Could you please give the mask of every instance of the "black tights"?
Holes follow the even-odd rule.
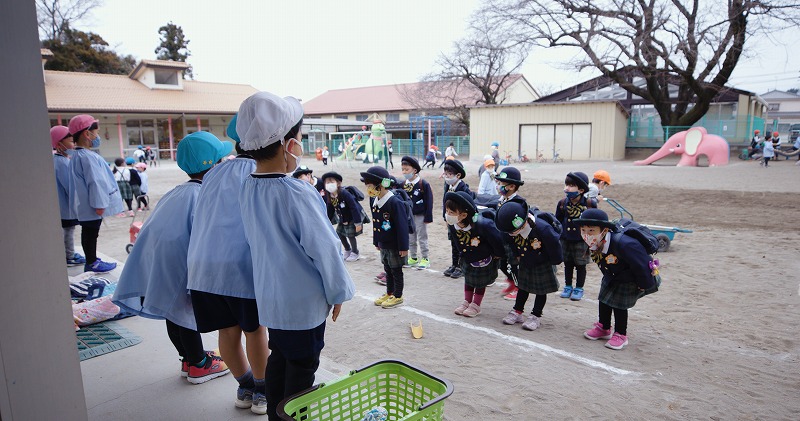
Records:
[[[136,198],[137,202],[137,208],[141,208],[146,207],[148,206],[147,197],[144,193]]]
[[[184,361],[190,364],[196,364],[202,361],[205,356],[201,334],[196,331],[188,329],[166,320],[167,333],[174,346]]]
[[[128,207],[129,211],[132,211],[132,205],[133,199],[124,199],[124,200]]]
[[[573,272],[573,268],[577,269],[576,270],[576,288],[583,288],[585,283],[586,277],[586,265],[575,265],[571,263],[565,263],[565,284],[568,286],[572,286]]]
[[[86,259],[86,265],[92,265],[97,259],[97,241],[99,234],[100,227],[102,223],[102,219],[90,221],[82,221],[78,223],[81,225],[81,243]]]
[[[384,270],[386,274],[386,280],[387,294],[393,295],[398,298],[402,297],[403,293],[404,285],[404,281],[403,270],[402,266],[395,268],[390,268],[388,265],[384,264]]]
[[[623,309],[613,308],[601,302],[599,304],[599,321],[603,326],[604,329],[611,329],[611,322],[612,310],[615,320],[614,331],[623,335],[627,335],[628,309]]]
[[[339,238],[344,247],[345,251],[351,251],[356,254],[359,254],[356,237],[346,237],[339,234]],[[349,239],[349,244],[347,243]]]
[[[541,318],[542,315],[544,306],[545,306],[547,298],[547,294],[536,294],[533,307],[531,314]],[[513,309],[520,312],[524,312],[524,307],[527,300],[529,296],[529,292],[519,289],[517,293],[515,304]]]

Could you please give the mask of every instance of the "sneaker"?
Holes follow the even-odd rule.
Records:
[[[525,322],[525,316],[521,313],[519,313],[515,310],[511,310],[506,317],[502,319],[503,324],[512,325]]]
[[[474,303],[470,303],[468,307],[463,311],[462,315],[466,317],[471,317],[469,318],[475,317],[481,313],[481,309],[480,306]]]
[[[385,280],[386,278],[386,274],[385,272],[381,272],[381,273],[375,276],[375,280],[381,280],[381,279]]]
[[[507,278],[506,281],[508,285],[500,292],[504,295],[510,293],[517,290],[517,287],[512,280]]]
[[[627,336],[617,333],[619,332],[614,332],[611,338],[605,345],[605,347],[616,350],[620,350],[628,344]]]
[[[403,266],[407,268],[412,267],[418,265],[420,259],[409,257],[406,264]]]
[[[349,262],[353,262],[359,260],[359,256],[360,257],[358,253],[351,253],[346,259],[345,261]]]
[[[403,304],[405,300],[401,297],[397,297],[391,296],[381,304],[381,307],[385,309],[392,308],[396,307]]]
[[[572,286],[568,285],[565,285],[563,291],[560,295],[561,298],[569,298],[571,295],[573,289]]]
[[[189,367],[187,380],[193,384],[201,384],[229,373],[229,369],[220,356],[214,356],[208,357],[207,355],[206,362],[203,367],[197,367],[191,364]]]
[[[74,266],[85,265],[86,261],[85,257],[80,254],[76,252],[71,258],[66,258],[66,262],[68,266]]]
[[[117,218],[122,218],[126,217],[126,213],[124,212],[122,212],[116,215]]]
[[[182,360],[181,375],[181,377],[188,377],[189,363],[187,362]],[[210,351],[205,351],[205,354],[210,357],[217,356],[219,355],[219,351],[220,350],[217,349]]]
[[[455,279],[459,278],[464,275],[463,274],[462,270],[459,268],[457,267],[451,272],[450,277]]]
[[[393,296],[387,293],[388,294],[384,294],[380,297],[374,301],[374,303],[376,306],[380,306],[391,297],[393,297]]]
[[[342,257],[344,261],[348,261],[347,260],[352,253],[350,250],[347,250],[343,252]]]
[[[84,266],[84,272],[106,273],[111,271],[115,269],[117,265],[116,263],[104,262],[98,258],[92,265],[86,264]]]
[[[387,285],[387,281],[385,277],[384,278],[380,278],[375,281],[380,285],[385,286]]]
[[[454,311],[455,314],[458,315],[463,315],[464,311],[468,308],[470,303],[468,301],[464,300],[461,305],[458,306]]]
[[[427,269],[430,265],[429,259],[425,258],[421,258],[417,266],[418,269]]]
[[[129,210],[127,214],[127,216],[132,217],[136,214],[134,212],[133,210]]]
[[[593,328],[584,332],[584,337],[590,340],[607,339],[612,339],[612,334],[610,329],[604,329],[601,323],[595,322]]]
[[[526,321],[522,324],[523,329],[532,331],[537,329],[540,325],[540,318],[534,315],[529,315]]]
[[[252,397],[252,405],[250,408],[253,413],[257,414],[262,415],[266,414],[267,410],[267,401],[265,395],[261,393],[255,392]]]
[[[503,296],[504,301],[505,300],[512,301],[516,301],[517,295],[518,293],[518,289],[515,289],[515,290]]]
[[[234,403],[237,408],[245,409],[249,408],[253,405],[254,397],[254,393],[253,389],[249,389],[238,387],[237,392],[237,396]]]
[[[455,269],[455,266],[451,266],[442,272],[443,276],[447,276],[447,277],[451,276],[451,275]]]
[[[570,300],[575,301],[579,301],[583,298],[584,292],[583,288],[574,288],[571,293],[570,297]]]

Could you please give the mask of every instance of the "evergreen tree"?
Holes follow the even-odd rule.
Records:
[[[121,56],[108,48],[108,44],[99,34],[72,29],[66,24],[62,29],[61,36],[57,39],[48,39],[42,42],[42,46],[52,51],[55,56],[44,65],[47,70],[52,70],[112,74],[127,74],[132,70],[135,64],[135,58],[131,55]]]
[[[185,36],[181,27],[170,22],[159,28],[160,40],[160,45],[154,50],[157,55],[157,59],[171,61],[185,62],[191,54],[188,48],[189,41]],[[192,68],[190,67],[184,71],[184,77],[193,78]]]

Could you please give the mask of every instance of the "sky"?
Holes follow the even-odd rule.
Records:
[[[75,28],[100,34],[118,53],[134,55],[138,59],[154,59],[159,40],[158,28],[171,21],[183,28],[192,54],[187,61],[193,66],[196,81],[246,84],[281,95],[289,95],[308,101],[328,90],[414,82],[433,70],[433,63],[440,53],[450,51],[452,44],[464,34],[469,16],[480,5],[480,0],[412,0],[394,1],[334,0],[193,1],[175,0],[108,0]],[[728,85],[761,94],[774,89],[784,90],[800,86],[800,55],[796,51],[800,30],[795,29],[778,38],[786,41],[786,45],[777,45],[776,39],[751,39],[748,43],[749,55],[741,60]],[[590,69],[579,72],[569,66],[576,56],[574,51],[562,49],[532,50],[521,72],[536,89],[553,92],[597,76],[598,71]]]

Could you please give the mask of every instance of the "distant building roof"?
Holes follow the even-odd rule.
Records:
[[[54,55],[51,50],[45,48],[41,48],[40,51],[42,57],[45,58],[49,58],[54,57]]]
[[[154,60],[142,59],[134,68],[130,73],[129,76],[132,79],[137,79],[139,75],[138,74],[140,71],[146,68],[154,68],[176,70],[185,70],[190,68],[190,65],[184,62],[172,61],[158,60]]]
[[[771,100],[786,99],[795,100],[800,99],[800,95],[784,91],[777,90],[773,90],[766,93],[759,95],[766,100]]]

